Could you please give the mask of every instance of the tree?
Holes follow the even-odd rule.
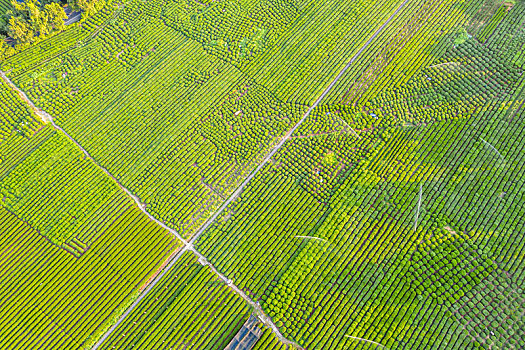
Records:
[[[67,19],[67,15],[65,13],[64,8],[60,4],[56,3],[45,4],[45,10],[47,14],[49,22],[55,30],[65,30],[65,20]]]
[[[26,4],[27,11],[29,12],[29,16],[28,20],[33,31],[37,36],[45,36],[50,33],[51,28],[48,21],[48,17],[46,12],[41,10],[35,0],[35,2],[28,1]]]
[[[4,38],[1,34],[0,37],[0,62],[5,58],[6,58],[13,55],[15,52],[15,50],[5,42],[5,36]]]
[[[105,4],[105,0],[68,0],[68,3],[71,8],[75,10],[81,10],[84,12],[83,17],[88,17],[96,13],[101,9],[102,9]]]
[[[63,8],[59,3],[49,3],[44,5],[34,0],[27,0],[21,4],[14,0],[12,2],[12,9],[7,12],[4,20],[8,17],[6,33],[14,39],[15,39],[18,45],[23,45],[31,43],[45,36],[50,33],[53,29],[62,31],[65,27],[64,21],[67,17]],[[4,31],[6,26],[4,25]]]
[[[34,33],[32,29],[29,24],[25,21],[23,17],[11,17],[9,20],[9,25],[8,34],[19,43],[28,43],[32,41],[34,37]]]

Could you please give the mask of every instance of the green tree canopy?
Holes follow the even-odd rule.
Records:
[[[67,17],[63,8],[60,3],[52,2],[46,2],[40,3],[35,0],[28,0],[22,3],[12,0],[11,5],[11,9],[7,11],[0,22],[0,33],[6,34],[16,40],[16,45],[25,45],[33,43],[40,37],[44,37],[54,30],[63,30],[65,26],[64,22]]]
[[[105,0],[68,0],[68,3],[70,7],[74,10],[79,10],[83,11],[83,15],[84,17],[88,17],[94,14],[100,10],[101,9],[102,9],[105,4]]]

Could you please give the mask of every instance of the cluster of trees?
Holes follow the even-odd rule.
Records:
[[[170,26],[202,44],[204,49],[209,53],[234,64],[238,64],[242,61],[247,61],[267,48],[276,40],[277,36],[285,30],[300,13],[293,1],[288,0],[268,1],[260,1],[256,7],[251,10],[239,5],[236,1],[227,1],[218,2],[186,2],[185,6],[180,6],[175,10],[171,10],[166,15],[165,21]]]
[[[13,0],[11,4],[11,9],[6,12],[0,20],[0,33],[4,35],[13,38],[17,44],[25,44],[34,42],[39,38],[47,35],[54,30],[63,30],[65,26],[64,22],[67,17],[65,13],[64,9],[60,3],[47,1],[39,2],[36,0],[28,0],[24,2],[18,2]]]
[[[372,148],[372,141],[377,137],[378,131],[376,127],[381,121],[362,113],[356,113],[353,107],[342,105],[323,105],[317,107],[306,119],[299,129],[293,143],[287,148],[287,152],[280,153],[275,159],[282,165],[277,170],[282,176],[294,178],[301,187],[320,202],[327,204],[331,199],[337,188],[337,183],[343,179],[351,168],[365,157]]]
[[[11,38],[15,41],[16,45],[23,47],[36,42],[45,37],[53,31],[61,31],[65,29],[65,22],[67,18],[64,8],[66,4],[56,0],[26,0],[22,2],[11,0],[11,8],[0,17],[0,39]],[[102,8],[105,4],[105,0],[68,0],[66,5],[75,11],[82,11],[84,18],[92,15]],[[12,50],[4,40],[0,40],[0,55],[8,53]]]
[[[520,72],[519,68],[510,64],[502,57],[493,50],[471,39],[456,47],[451,48],[434,63],[422,71],[403,87],[387,90],[379,94],[364,107],[368,114],[388,116],[393,123],[404,123],[414,125],[436,121],[468,118],[479,108],[499,94],[508,94],[512,93],[514,85],[518,80]]]

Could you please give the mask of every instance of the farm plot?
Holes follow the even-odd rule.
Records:
[[[87,348],[98,339],[98,335],[107,329],[107,324],[120,315],[134,298],[138,290],[156,270],[177,245],[166,231],[155,225],[128,201],[121,201],[114,210],[110,223],[101,235],[81,257],[77,258],[54,245],[50,244],[45,237],[11,213],[0,207],[0,223],[3,234],[0,244],[2,272],[0,287],[2,306],[0,316],[0,347],[5,349],[36,348],[73,349]],[[94,226],[103,226],[106,222],[92,222]]]
[[[522,2],[518,2],[513,6],[507,9],[507,13],[501,21],[498,27],[495,29],[493,34],[486,40],[486,44],[494,50],[498,52],[513,64],[523,67],[525,63],[525,50],[522,49],[525,42],[525,4]]]
[[[149,166],[141,172],[130,189],[143,199],[149,211],[187,237],[191,235],[238,185],[262,159],[270,147],[277,143],[291,125],[297,120],[303,109],[301,106],[291,106],[282,103],[264,89],[252,82],[246,81],[223,98],[213,107],[201,114],[192,126],[180,133],[160,155],[150,162]]]
[[[486,25],[501,6],[505,2],[501,0],[482,0],[478,2],[479,6],[476,12],[470,19],[467,25],[466,29],[468,34],[475,37],[479,34],[480,30]]]
[[[155,4],[131,3],[119,16],[88,44],[44,64],[35,79],[34,72],[25,72],[14,76],[14,81],[27,90],[30,97],[43,108],[105,168],[127,187],[134,191],[152,214],[188,238],[234,188],[257,164],[267,152],[299,118],[305,110],[304,106],[283,103],[274,94],[227,63],[206,53],[200,44],[167,27],[157,18]],[[112,79],[119,75],[123,79]]]
[[[509,9],[508,6],[501,5],[490,20],[485,26],[477,35],[478,40],[483,43],[489,38],[499,25],[503,21],[507,14]]]
[[[499,54],[473,40],[469,40],[458,46],[450,49],[430,66],[422,70],[412,81],[401,88],[393,90],[386,90],[370,101],[362,109],[367,114],[382,118],[389,116],[392,123],[396,120],[407,127],[429,122],[433,120],[452,120],[466,118],[477,112],[487,103],[510,95],[515,88],[522,71],[519,67],[511,64]]]
[[[239,296],[226,286],[224,282],[211,272],[208,267],[201,265],[193,254],[186,250],[167,275],[163,277],[146,298],[141,301],[133,311],[104,343],[101,349],[143,349],[174,348],[183,347],[189,349],[213,349],[222,350],[236,334],[250,315],[251,310]]]
[[[415,75],[437,57],[441,56],[446,50],[453,47],[455,38],[469,19],[469,15],[480,5],[474,1],[466,5],[451,1],[430,0],[422,2],[420,6],[406,7],[388,26],[382,34],[367,50],[360,60],[356,62],[355,69],[346,73],[328,97],[326,101],[330,103],[341,103],[357,106],[363,106],[370,99],[375,97],[377,93],[385,88],[394,89],[404,85]]]
[[[314,154],[319,160],[313,166],[313,174],[323,174],[320,164],[343,163],[340,156],[318,145],[311,151],[298,137],[281,150],[222,217],[199,240],[198,247],[216,266],[261,304],[285,336],[311,349],[350,348],[377,343],[388,348],[419,348],[522,347],[525,330],[522,319],[524,297],[520,286],[524,278],[521,260],[523,238],[521,213],[523,209],[521,175],[523,112],[519,108],[510,122],[507,109],[515,101],[523,83],[520,69],[489,49],[470,41],[447,52],[437,63],[453,61],[462,66],[460,70],[427,79],[427,70],[393,93],[406,97],[392,104],[397,110],[387,110],[388,102],[381,98],[368,104],[378,109],[358,113],[350,107],[323,110],[318,122],[304,123],[320,130],[303,132],[312,138],[329,137],[321,133],[341,134],[346,118],[353,117],[371,125],[359,128],[356,123],[348,122],[349,133],[359,142],[372,129],[369,150],[349,159],[354,166],[336,181],[330,182],[330,175],[316,181],[332,189],[323,197],[318,197],[320,187],[302,187],[309,167],[285,176],[286,163],[278,160],[295,157],[295,147],[303,150],[300,164],[309,164],[304,155]],[[485,64],[493,67],[491,75],[485,76],[479,72]],[[430,109],[412,109],[419,103],[426,103]],[[348,147],[334,147],[351,157]],[[431,104],[421,93],[438,99]]]
[[[302,1],[297,3],[300,14],[297,18],[278,39],[267,50],[256,56],[247,64],[241,68],[249,76],[262,83],[277,95],[281,100],[302,104],[311,105],[321,93],[372,35],[376,29],[380,27],[404,1],[383,1],[379,2],[359,1],[335,1]],[[418,6],[421,0],[409,1],[407,6]]]
[[[241,65],[273,45],[277,39],[287,31],[291,24],[301,13],[295,1],[290,0],[274,1],[263,0],[259,1],[222,1],[218,2],[208,1],[204,2],[178,1],[167,2],[164,17],[167,25],[179,31],[190,38],[200,43],[207,52],[237,66]]]
[[[0,263],[2,270],[0,281],[1,308],[0,319],[0,348],[36,348],[73,349],[88,348],[116,317],[125,310],[143,284],[152,276],[179,243],[170,233],[150,221],[119,188],[117,184],[109,178],[89,160],[84,159],[84,155],[71,141],[48,125],[35,131],[27,128],[27,136],[14,132],[0,143],[0,185],[2,194],[0,202]],[[28,118],[34,117],[26,110]]]
[[[75,244],[73,254],[83,254],[84,250],[110,222],[114,203],[123,202],[125,196],[115,182],[104,174],[92,161],[84,159],[84,155],[63,133],[47,131],[48,137],[25,155],[20,156],[19,161],[1,175],[0,184],[1,205],[45,236],[53,243],[65,247],[74,244],[70,239],[75,238],[80,247]],[[90,224],[96,219],[107,223],[97,229]],[[7,158],[14,159],[8,154]]]

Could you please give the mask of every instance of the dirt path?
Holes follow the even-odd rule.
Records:
[[[131,198],[132,198],[138,207],[148,218],[156,223],[168,231],[185,244],[188,244],[175,230],[169,227],[162,222],[157,219],[148,212],[144,203],[141,202],[139,198],[135,195],[123,185],[106,169],[93,159],[89,153],[73,138],[63,129],[59,126],[55,124],[51,118],[51,123],[55,128],[63,133],[74,143],[79,147],[86,156],[88,158],[96,164],[104,173],[115,181],[122,190],[124,192]]]
[[[18,94],[21,99],[29,105],[32,110],[41,120],[44,124],[48,123],[52,121],[52,117],[47,113],[40,109],[36,107],[32,101],[27,97],[27,95],[16,86],[12,82],[6,75],[3,71],[0,71],[0,75],[2,79],[6,82],[8,86],[12,88]]]
[[[253,307],[262,321],[272,329],[283,343],[293,345],[299,348],[299,346],[283,337],[271,320],[263,311],[259,304],[256,303],[222,274],[215,269],[202,254],[195,250],[192,243],[188,242],[173,229],[170,228],[147,212],[145,206],[140,199],[125,187],[106,169],[96,162],[86,150],[60,126],[56,125],[51,115],[36,107],[26,94],[13,84],[4,72],[0,71],[0,75],[12,89],[16,91],[20,96],[42,120],[45,123],[51,123],[54,128],[60,131],[65,135],[92,161],[108,176],[113,179],[126,194],[134,200],[139,209],[153,221],[170,232],[185,245],[176,255],[170,256],[162,265],[167,266],[150,281],[146,288],[132,305],[126,311],[119,319],[117,323],[110,328],[92,349],[98,349],[102,344],[150,291],[175,264],[185,251],[190,250],[206,265],[228,285],[234,292],[238,294],[249,304]]]
[[[270,318],[264,312],[258,302],[255,302],[240,289],[229,279],[221,273],[210,263],[207,260],[204,256],[193,248],[189,248],[193,253],[198,256],[200,261],[206,265],[235,292],[239,295],[249,304],[254,308],[255,312],[261,321],[266,325],[271,328],[276,335],[282,343],[293,346],[293,347],[299,349],[303,349],[297,344],[289,340],[283,336],[275,325]]]
[[[185,244],[188,244],[176,231],[170,228],[147,212],[144,205],[137,196],[132,193],[113,176],[108,170],[103,167],[72,137],[63,129],[55,123],[51,115],[50,115],[41,109],[37,108],[32,101],[28,98],[26,94],[22,91],[6,76],[4,72],[0,71],[0,75],[5,82],[14,90],[19,94],[19,95],[41,119],[45,123],[51,123],[54,128],[60,131],[72,141],[85,155],[88,158],[95,164],[108,176],[114,180],[121,189],[124,192],[132,199],[143,213],[148,216],[148,218],[167,230],[180,240]]]
[[[221,273],[211,264],[205,259],[207,258],[194,249],[193,244],[199,237],[215,220],[242,191],[244,188],[264,166],[282,147],[291,136],[301,125],[311,113],[332,89],[339,80],[375,38],[405,6],[408,0],[405,0],[395,11],[380,28],[378,28],[372,36],[352,58],[304,115],[298,122],[283,138],[262,161],[259,165],[232,194],[214,214],[197,232],[188,243],[182,239],[186,246],[155,279],[141,295],[137,300],[123,315],[119,320],[101,339],[92,349],[97,350],[102,344],[143,298],[174,265],[183,252],[189,249],[210,267],[213,272],[226,282],[227,285],[239,295],[255,309],[261,321],[271,328],[281,342],[295,347],[301,349],[300,346],[284,337],[269,317],[264,312],[258,303],[255,302]],[[158,222],[155,218],[154,221]]]

